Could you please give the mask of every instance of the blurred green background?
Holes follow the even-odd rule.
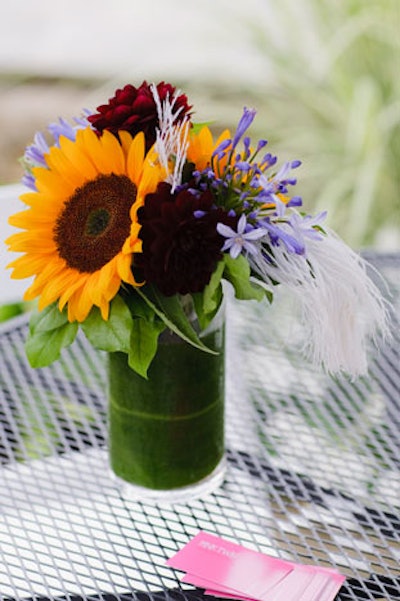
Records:
[[[328,224],[356,249],[371,248],[393,251],[400,250],[400,0],[249,0],[245,3],[225,0],[205,0],[197,5],[178,0],[147,0],[115,0],[110,7],[90,0],[61,0],[57,3],[47,0],[15,0],[3,7],[0,30],[0,187],[17,182],[23,173],[17,160],[35,133],[60,116],[70,118],[86,107],[93,109],[114,93],[115,88],[129,82],[138,85],[145,79],[149,81],[169,80],[186,92],[195,108],[197,121],[212,120],[216,132],[226,126],[233,128],[240,117],[243,106],[253,106],[259,111],[252,128],[252,137],[268,138],[270,151],[278,154],[280,161],[297,158],[302,160],[297,189],[308,213],[328,209]],[[18,209],[0,195],[1,238],[8,236],[7,215]],[[0,302],[9,282],[4,266],[9,261],[2,244]]]
[[[301,0],[297,2],[284,1],[274,3],[274,15],[269,28],[288,32],[283,43],[281,36],[271,42],[272,36],[256,22],[248,22],[260,52],[269,57],[273,67],[273,81],[266,100],[273,132],[280,146],[303,158],[306,165],[302,186],[305,198],[318,210],[329,209],[331,225],[353,246],[400,246],[400,2],[396,0],[347,0],[339,1]]]

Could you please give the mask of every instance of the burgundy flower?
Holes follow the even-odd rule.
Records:
[[[171,195],[171,186],[166,183],[160,183],[155,193],[146,195],[145,204],[138,211],[138,219],[142,226],[139,235],[143,242],[142,253],[135,255],[134,264],[141,270],[145,280],[156,285],[162,293],[168,296],[178,293],[183,294],[199,292],[207,285],[218,261],[222,258],[221,248],[225,239],[215,230],[218,222],[233,226],[237,221],[237,217],[231,217],[221,208],[213,208],[213,195],[208,191],[194,195],[187,189]]]
[[[97,106],[97,112],[87,118],[99,133],[108,130],[117,135],[118,130],[126,130],[134,136],[141,131],[145,133],[146,145],[146,151],[152,146],[156,139],[156,128],[158,124],[158,117],[156,104],[149,84],[145,81],[137,88],[130,84],[121,89],[116,90],[114,97],[110,98],[108,104]],[[174,107],[175,113],[180,109],[178,121],[188,114],[191,108],[188,104],[186,95],[182,94],[177,97]],[[177,89],[168,83],[160,82],[156,87],[162,103],[168,96],[171,100]]]

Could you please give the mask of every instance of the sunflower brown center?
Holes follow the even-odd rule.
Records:
[[[87,182],[75,190],[74,194],[66,201],[63,209],[55,224],[54,237],[60,257],[64,259],[70,268],[74,268],[81,272],[92,273],[100,269],[120,252],[125,241],[129,235],[131,226],[130,209],[136,198],[137,189],[135,185],[127,176],[111,174],[105,175],[101,174],[93,180]]]
[[[87,222],[86,227],[86,231],[88,236],[97,236],[101,234],[107,227],[109,223],[110,219],[110,215],[108,211],[102,208],[92,212],[89,216]]]

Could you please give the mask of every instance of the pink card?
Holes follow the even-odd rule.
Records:
[[[229,594],[237,593],[242,597],[261,599],[262,594],[273,587],[293,570],[294,566],[290,563],[249,549],[204,532],[200,532],[184,547],[177,554],[167,561],[167,565],[209,582],[208,589],[225,591]],[[189,579],[193,584],[193,579]]]
[[[241,593],[223,586],[218,583],[213,582],[209,580],[195,576],[192,574],[186,574],[180,580],[185,583],[189,583],[197,587],[205,589],[205,594],[216,596],[218,596],[229,599],[238,599],[248,601],[258,601],[246,596],[241,596],[240,597]]]
[[[326,590],[330,583],[331,576],[323,572],[316,571],[310,583],[306,589],[300,597],[298,597],[298,601],[320,601],[325,598],[325,594]]]
[[[332,601],[345,580],[344,576],[332,568],[304,565],[278,559],[249,549],[205,532],[200,532],[170,559],[166,563],[171,567],[186,572],[181,581],[205,589],[205,594],[242,601]]]
[[[182,582],[192,584],[197,587],[215,591],[216,587],[217,587],[218,592],[222,593],[223,591],[228,596],[240,594],[239,592],[234,589],[226,587],[219,583],[191,574],[185,574],[181,579]]]
[[[241,597],[237,595],[230,594],[226,592],[222,592],[210,589],[206,589],[204,594],[217,597],[225,599],[232,599],[238,601],[257,601],[250,598],[246,597]]]
[[[310,585],[315,575],[315,569],[310,566],[295,565],[293,571],[289,574],[271,590],[270,586],[263,594],[261,597],[261,601],[269,601],[273,598],[273,601],[296,601],[300,598],[303,599],[302,596]]]
[[[292,572],[275,586],[267,595],[268,601],[297,601],[302,594],[301,601],[333,601],[346,578],[337,573],[331,575],[326,570],[326,579],[325,584],[318,575],[318,586],[315,590],[315,582],[313,583],[314,574],[310,571],[306,576],[302,576],[297,573]],[[226,591],[210,589],[206,588],[208,584],[206,580],[193,577],[189,575],[181,580],[190,583],[201,588],[205,588],[205,593],[207,595],[238,601],[259,601],[246,597],[242,597],[237,594],[233,594]],[[318,567],[313,571],[317,573]]]
[[[321,596],[317,601],[332,601],[335,597],[339,591],[346,578],[339,573],[337,572],[331,575],[330,581],[327,584]]]
[[[231,599],[237,601],[257,601],[250,598],[246,597],[240,597],[237,593],[237,595],[230,594],[226,592],[222,592],[217,590],[207,589],[204,591],[206,595],[217,597],[225,599]]]

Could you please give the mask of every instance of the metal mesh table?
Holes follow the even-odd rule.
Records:
[[[393,339],[378,351],[371,350],[370,376],[353,383],[323,375],[302,360],[296,348],[301,334],[289,299],[279,291],[271,309],[256,303],[228,304],[227,385],[227,471],[225,483],[218,492],[191,503],[173,506],[144,504],[123,498],[108,469],[106,445],[106,412],[104,355],[94,352],[82,336],[64,353],[61,360],[49,368],[32,371],[25,358],[23,345],[27,329],[27,318],[18,318],[2,327],[0,338],[0,599],[54,599],[122,601],[127,599],[193,601],[203,598],[202,591],[180,583],[178,574],[163,564],[201,528],[268,554],[300,562],[336,567],[348,577],[337,599],[400,599],[400,366],[399,362],[400,256],[369,256],[389,284],[393,306]]]

